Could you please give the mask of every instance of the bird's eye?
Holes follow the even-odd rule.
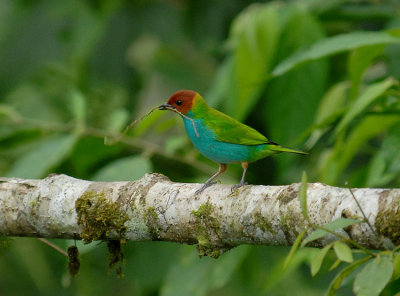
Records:
[[[179,101],[176,101],[176,105],[181,106],[183,102],[181,100],[177,100]]]

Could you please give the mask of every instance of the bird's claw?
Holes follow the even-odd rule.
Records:
[[[248,185],[248,183],[246,182],[239,182],[241,183],[232,186],[231,188],[231,192],[232,192],[237,189],[243,186]]]
[[[199,194],[207,188],[219,182],[217,181],[211,181],[213,182],[208,182],[204,183],[202,187],[195,192],[195,195],[198,195]]]

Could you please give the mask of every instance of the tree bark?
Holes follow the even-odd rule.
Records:
[[[309,227],[303,216],[298,196],[300,183],[283,186],[244,186],[231,193],[231,185],[213,185],[199,195],[194,194],[201,184],[172,183],[167,177],[157,174],[148,174],[138,180],[130,182],[95,182],[76,179],[65,175],[52,175],[42,180],[31,180],[11,178],[0,178],[0,236],[26,236],[52,238],[67,238],[82,239],[87,243],[95,240],[124,239],[135,241],[145,241],[158,240],[192,244],[197,244],[201,255],[217,256],[225,250],[241,244],[282,245],[292,245],[299,233],[305,228]],[[352,189],[373,230],[367,223],[360,223],[338,231],[342,235],[352,239],[364,247],[372,249],[382,249],[384,240],[400,244],[400,189],[366,189]],[[341,217],[364,220],[364,218],[349,189],[333,187],[318,183],[309,183],[307,191],[308,214],[312,223],[321,226]],[[337,238],[331,234],[325,238],[314,242],[314,246],[323,246]]]

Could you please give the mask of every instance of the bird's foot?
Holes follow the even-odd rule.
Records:
[[[199,194],[207,188],[219,182],[217,181],[211,181],[213,182],[208,182],[204,183],[202,187],[195,192],[195,195],[198,195]]]
[[[241,183],[232,186],[231,188],[231,192],[232,192],[239,188],[243,186],[248,185],[248,183],[246,182],[239,182]]]

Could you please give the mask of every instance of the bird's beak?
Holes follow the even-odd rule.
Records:
[[[171,105],[167,103],[162,105],[161,105],[157,108],[160,110],[166,110],[177,109]]]

